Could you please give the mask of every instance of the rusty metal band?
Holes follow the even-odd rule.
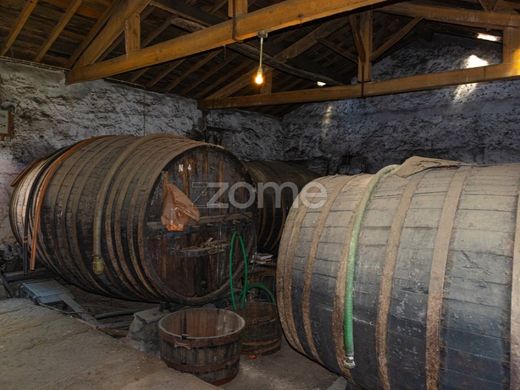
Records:
[[[520,384],[520,192],[518,196],[516,215],[516,226],[513,251],[512,274],[511,299],[510,340],[510,389],[513,390],[517,389]]]
[[[313,339],[311,321],[310,303],[311,285],[317,251],[323,231],[331,209],[338,196],[350,182],[353,177],[338,177],[331,183],[326,202],[321,209],[319,219],[316,226],[305,266],[304,281],[302,297],[302,313],[304,329],[308,344],[314,359],[321,363],[317,349]]]
[[[302,347],[295,327],[292,306],[292,276],[294,264],[296,247],[299,241],[302,223],[307,213],[308,208],[301,204],[299,204],[292,224],[286,224],[292,228],[288,241],[287,249],[283,257],[285,258],[283,266],[283,282],[278,285],[278,290],[282,297],[283,316],[285,321],[283,324],[286,335],[293,346],[302,353],[305,353]],[[326,185],[333,177],[325,177],[320,184]],[[302,192],[298,198],[298,202],[301,203],[300,196],[305,192]]]
[[[389,234],[385,252],[384,266],[381,277],[378,305],[378,312],[375,337],[376,343],[376,349],[380,386],[385,390],[390,390],[390,383],[388,369],[387,342],[388,317],[390,309],[393,279],[396,266],[402,230],[414,194],[421,180],[422,180],[426,172],[422,172],[411,177],[406,186],[401,196],[397,210],[393,218]]]
[[[96,137],[81,141],[71,147],[56,159],[49,167],[46,173],[41,186],[36,197],[36,205],[34,214],[35,218],[32,237],[32,242],[30,262],[30,270],[32,271],[35,269],[38,235],[40,228],[41,212],[46,191],[54,174],[61,165],[64,160],[65,160],[83,146],[88,145],[88,144],[106,136],[99,137]]]
[[[343,340],[344,301],[347,272],[347,261],[341,261],[337,276],[332,325],[333,338],[335,343],[336,359],[339,367],[344,375],[348,378],[352,378],[350,370],[346,367],[345,360],[346,353]],[[346,259],[349,251],[349,244],[352,236],[355,210],[360,202],[364,192],[370,181],[372,175],[359,175],[353,177],[348,188],[361,190],[359,195],[356,200],[352,202],[353,207],[351,219],[345,222],[347,226],[343,249],[339,257],[341,259]]]
[[[427,312],[426,347],[426,385],[428,390],[433,390],[438,388],[440,369],[441,364],[440,359],[440,333],[445,274],[448,258],[449,248],[456,216],[456,212],[466,179],[471,171],[470,167],[464,167],[457,170],[452,179],[444,201],[443,207],[439,221],[437,233],[435,241],[430,276]]]

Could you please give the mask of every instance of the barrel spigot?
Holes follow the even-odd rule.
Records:
[[[348,355],[350,356],[346,356],[345,361],[344,360],[346,368],[350,369],[348,370],[354,369],[356,365],[355,364],[354,356]]]
[[[93,257],[92,266],[92,270],[94,274],[99,275],[103,274],[105,269],[105,264],[103,259],[98,255],[94,255]]]

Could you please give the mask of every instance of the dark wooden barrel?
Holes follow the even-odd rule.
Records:
[[[276,352],[280,349],[282,334],[276,305],[266,302],[253,301],[247,303],[246,307],[242,309],[238,309],[237,312],[246,322],[245,328],[241,340],[242,349],[242,354],[247,354],[264,355]]]
[[[229,382],[238,374],[240,359],[240,338],[246,323],[243,318],[231,311],[220,309],[197,308],[184,310],[167,315],[159,322],[160,348],[161,358],[166,362],[168,366],[182,372],[190,373],[212,384],[219,385]]]
[[[263,252],[276,254],[282,234],[284,224],[292,204],[299,191],[309,182],[316,178],[317,175],[303,167],[294,163],[275,161],[255,161],[246,163],[249,172],[253,180],[258,186],[273,183],[277,185],[283,185],[281,193],[277,193],[272,186],[266,186],[263,192],[263,202],[258,208],[257,236],[258,250]]]
[[[229,269],[229,244],[234,230],[246,237],[255,237],[255,206],[241,207],[231,204],[226,208],[205,207],[218,189],[205,186],[209,182],[233,184],[241,182],[252,183],[244,166],[230,153],[220,147],[172,135],[158,134],[145,137],[123,136],[112,136],[90,139],[60,153],[58,157],[36,164],[19,179],[11,200],[11,224],[16,237],[22,243],[26,238],[31,249],[35,216],[38,212],[38,200],[42,200],[40,228],[37,233],[37,260],[70,282],[90,291],[120,298],[153,301],[171,301],[187,304],[204,304],[228,293]],[[161,222],[163,199],[163,181],[165,177],[193,200],[200,212],[200,221],[192,221],[183,231],[168,231]],[[233,194],[239,203],[246,203],[250,191],[242,187]],[[244,260],[238,254],[234,260],[235,278],[240,279]],[[254,252],[254,238],[247,241],[249,256]],[[228,203],[229,190],[216,201]],[[238,243],[234,253],[240,253]]]
[[[299,204],[290,211],[281,243],[277,274],[279,311],[284,331],[290,343],[298,350],[332,370],[348,377],[365,389],[520,389],[520,230],[519,203],[520,165],[482,166],[467,166],[454,162],[413,158],[389,174],[326,177],[316,180],[328,190],[325,203],[315,210]],[[353,324],[355,368],[348,370],[345,363],[344,322],[347,275],[353,271]],[[354,267],[348,268],[349,251],[355,255]],[[361,220],[359,236],[355,234],[354,221]],[[365,208],[360,207],[364,198],[368,201]]]

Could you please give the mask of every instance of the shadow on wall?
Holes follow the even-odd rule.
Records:
[[[307,160],[308,167],[322,174],[356,174],[362,172],[374,173],[384,166],[401,162],[414,155],[480,163],[497,163],[518,162],[520,154],[520,133],[517,128],[520,121],[520,81],[502,81],[490,83],[471,84],[431,91],[425,91],[395,95],[305,105],[284,117],[283,124],[286,133],[285,144],[286,158],[293,160]],[[431,41],[421,40],[404,47],[374,66],[375,79],[383,79],[497,63],[501,56],[500,46],[494,43],[461,38],[447,40],[441,35],[435,35]]]

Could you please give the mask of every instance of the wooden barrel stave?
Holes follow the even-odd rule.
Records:
[[[344,213],[337,227],[331,226],[321,233],[312,270],[308,303],[301,302],[307,272],[311,272],[308,261],[314,236],[304,229],[317,230],[311,223],[320,220],[315,211],[291,211],[281,245],[278,276],[278,298],[282,323],[289,340],[297,349],[339,373],[352,376],[358,384],[368,389],[383,388],[415,389],[426,388],[428,378],[444,388],[503,388],[509,385],[509,348],[512,255],[515,231],[520,165],[508,165],[496,167],[463,167],[456,169],[433,169],[405,178],[394,175],[385,178],[378,186],[365,213],[360,236],[354,291],[356,368],[349,372],[341,365],[343,328],[342,317],[337,311],[343,304],[344,288],[337,281],[342,278],[341,264],[350,235],[349,225],[363,191],[362,178],[369,175],[358,176],[339,193],[329,213],[337,212]],[[453,219],[453,231],[448,235],[445,278],[442,282],[442,309],[438,320],[440,352],[429,357],[440,364],[438,376],[433,372],[426,356],[433,338],[427,335],[428,296],[431,280],[432,264],[441,218],[448,204],[448,193],[462,170],[467,170]],[[385,353],[387,377],[381,374],[381,350]],[[389,253],[388,243],[398,239],[395,254]],[[383,290],[385,273],[389,270],[389,287]],[[333,190],[333,181],[320,180],[329,190]],[[385,323],[380,312],[386,305],[388,310]],[[295,253],[290,251],[291,240],[297,240]],[[311,334],[303,328],[306,322],[311,324]],[[325,224],[334,225],[333,218],[327,216]],[[395,255],[395,266],[386,264]],[[287,278],[289,274],[292,285],[288,287]],[[318,354],[314,356],[312,348],[313,343]],[[397,234],[392,225],[401,227]],[[384,328],[377,330],[377,324],[384,324]],[[302,310],[305,305],[309,308],[307,314]],[[430,318],[435,318],[430,307]],[[298,226],[300,220],[306,228]],[[412,194],[405,200],[407,191]],[[406,212],[399,212],[400,205]]]

